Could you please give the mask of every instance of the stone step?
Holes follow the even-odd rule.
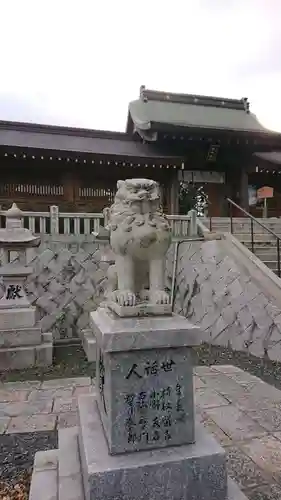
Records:
[[[267,244],[269,245],[273,243],[275,246],[276,244],[276,240],[273,236],[261,235],[256,235],[255,233],[254,238],[254,243],[262,243]],[[233,236],[237,238],[239,241],[249,243],[247,242],[251,243],[251,237],[250,233],[248,234],[241,235],[241,234],[234,233]]]
[[[212,230],[224,232],[229,232],[231,227],[230,219],[220,220],[222,221],[217,221],[213,219],[212,222]],[[251,228],[251,223],[249,219],[243,222],[238,222],[235,220],[233,220],[233,227],[235,231],[245,232],[249,232]],[[276,233],[281,234],[281,220],[278,220],[278,222],[268,222],[268,220],[261,219],[259,222],[264,225],[269,229]],[[255,230],[261,233],[267,233],[267,230],[259,225],[258,223],[254,221],[253,226]],[[209,229],[209,220],[204,220],[203,222]]]
[[[59,446],[59,450],[49,450],[36,453],[35,458],[30,491],[29,500],[85,500],[84,493],[82,473],[80,463],[80,458],[78,440],[78,427],[72,427],[59,430],[58,438]]]
[[[259,252],[254,251],[254,255],[263,262],[265,263],[268,262],[275,262],[275,265],[277,262],[277,255],[275,251],[275,253],[261,254],[257,253]]]
[[[84,492],[81,467],[78,440],[78,427],[72,427],[70,428],[66,428],[59,430],[58,437],[59,446],[58,459],[58,500],[84,500]]]
[[[277,270],[277,261],[275,260],[271,261],[265,260],[260,259],[266,266],[272,270]]]
[[[281,226],[281,218],[254,218],[259,222],[265,224],[280,224]],[[230,221],[230,217],[212,217],[212,222],[220,224],[221,223],[231,222]],[[233,217],[232,220],[236,223],[245,224],[249,223],[250,219],[246,217]],[[203,217],[198,219],[204,223],[209,222],[210,218],[206,217]]]
[[[29,500],[58,500],[58,483],[57,479],[58,475],[58,450],[54,450],[40,451],[35,454],[34,466],[33,471],[29,496]]]
[[[262,252],[263,251],[270,251],[274,252],[277,246],[276,241],[266,242],[260,241],[258,242],[254,241],[254,245],[257,250]],[[247,240],[246,239],[245,244],[251,245],[251,240]],[[281,244],[280,247],[281,249]]]
[[[259,258],[262,260],[269,260],[267,261],[277,260],[277,248],[271,247],[269,247],[266,251],[265,249],[261,250],[258,248],[254,246],[254,254]],[[280,247],[280,253],[281,251],[281,245]]]
[[[256,245],[255,246],[255,252],[259,254],[260,255],[266,255],[271,254],[277,256],[277,245],[270,245],[264,244],[266,245],[260,244]],[[280,246],[280,251],[281,249],[281,244]]]
[[[254,226],[253,228],[254,236],[259,235],[264,237],[273,238],[274,238],[274,235],[270,234],[266,229],[263,229],[257,226]],[[250,235],[251,233],[251,228],[249,227],[244,227],[244,228],[233,226],[233,234]],[[228,233],[231,232],[231,226],[219,226],[213,225],[212,228],[212,232]],[[281,238],[281,228],[268,228],[271,230],[278,236]]]

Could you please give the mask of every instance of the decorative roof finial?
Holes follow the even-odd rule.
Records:
[[[7,210],[6,215],[6,229],[8,230],[12,230],[23,227],[23,214],[22,212],[15,203],[13,203],[11,208]]]

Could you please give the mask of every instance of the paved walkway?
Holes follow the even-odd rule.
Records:
[[[226,366],[196,367],[194,377],[196,405],[198,416],[226,450],[228,454],[229,473],[238,483],[250,500],[281,500],[281,392],[257,378],[231,365]],[[91,379],[87,377],[80,378],[50,380],[42,383],[38,382],[6,383],[0,385],[0,433],[13,433],[39,431],[77,425],[77,395],[94,391]]]
[[[11,382],[0,384],[0,433],[15,433],[41,431],[49,431],[60,428],[74,426],[78,424],[77,415],[77,397],[81,394],[87,394],[94,391],[91,378],[89,377],[82,377],[80,378],[57,379],[41,382],[32,381],[9,383]]]

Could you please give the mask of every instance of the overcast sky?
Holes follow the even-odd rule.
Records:
[[[0,119],[125,131],[128,102],[138,97],[140,85],[159,90],[239,98],[248,97],[253,111],[266,127],[281,131],[281,0],[64,0],[0,0]]]

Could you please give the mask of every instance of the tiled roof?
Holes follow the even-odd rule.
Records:
[[[254,114],[250,113],[248,100],[246,98],[241,100],[220,98],[196,95],[182,94],[174,94],[147,90],[141,86],[140,98],[129,103],[129,114],[136,129],[140,131],[148,131],[152,128],[153,124],[167,124],[180,127],[201,128],[223,130],[228,130],[264,133],[271,133],[261,125]]]
[[[76,129],[72,129],[65,127],[54,127],[30,124],[17,124],[10,122],[0,122],[0,146],[4,147],[27,148],[32,149],[68,152],[126,157],[137,158],[142,158],[173,159],[177,156],[168,155],[155,146],[144,144],[135,140],[129,135],[125,133]]]
[[[275,152],[277,151],[270,151],[272,152],[257,153],[253,154],[257,157],[266,161],[276,164],[281,164],[281,151]]]

